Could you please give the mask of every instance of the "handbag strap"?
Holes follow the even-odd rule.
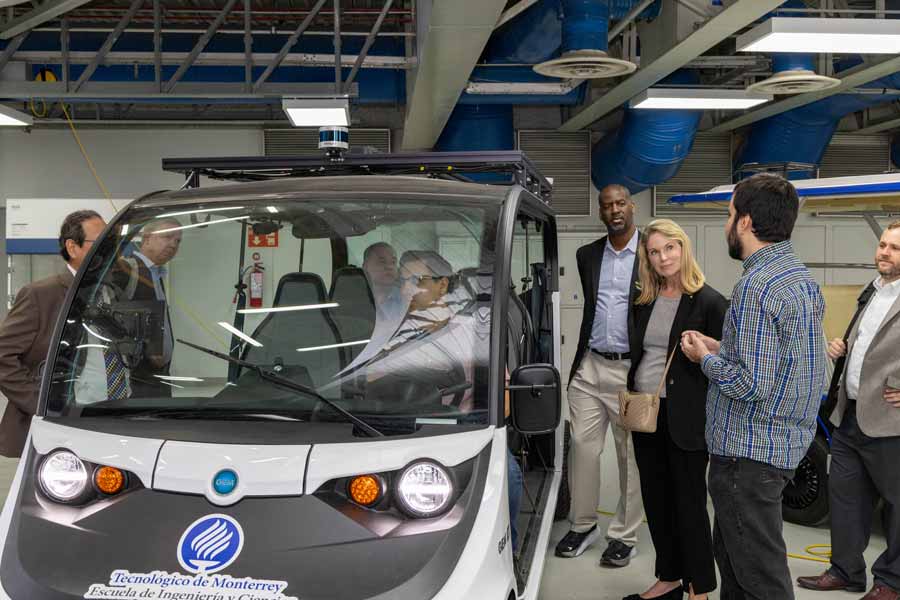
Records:
[[[665,384],[666,378],[671,365],[675,354],[678,349],[677,343],[670,354],[664,371],[659,385],[656,393],[656,397],[659,398]]]

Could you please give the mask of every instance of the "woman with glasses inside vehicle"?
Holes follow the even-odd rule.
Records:
[[[628,378],[629,391],[656,394],[669,356],[675,349],[675,354],[662,391],[656,433],[632,433],[647,521],[656,552],[655,576],[659,579],[643,593],[627,596],[625,600],[652,599],[680,599],[687,592],[691,599],[703,600],[717,586],[709,517],[707,512],[706,471],[709,458],[705,442],[705,409],[708,381],[698,365],[691,362],[677,349],[683,331],[696,330],[719,340],[728,303],[721,294],[708,285],[693,255],[691,241],[680,226],[668,219],[657,219],[646,227],[639,248],[639,277],[640,291],[634,312],[638,351],[632,362]]]

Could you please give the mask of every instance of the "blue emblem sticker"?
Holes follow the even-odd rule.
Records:
[[[233,470],[225,469],[218,472],[213,479],[213,488],[216,493],[220,495],[228,495],[236,488],[238,479],[237,475]]]
[[[244,542],[242,528],[236,520],[226,514],[211,514],[194,521],[183,533],[178,545],[177,554],[180,565],[192,573],[215,573],[229,566],[240,554]]]

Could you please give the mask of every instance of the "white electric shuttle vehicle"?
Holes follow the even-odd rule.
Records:
[[[0,598],[43,600],[142,598],[184,600],[535,599],[563,473],[556,223],[549,204],[550,186],[521,152],[347,156],[343,160],[246,158],[164,160],[163,168],[187,175],[185,189],[146,195],[119,213],[96,242],[68,294],[43,372],[39,407],[0,521]],[[525,469],[520,513],[508,514],[508,460]],[[507,181],[504,186],[465,182],[465,175],[487,172]],[[201,177],[239,182],[198,188]],[[510,519],[519,525],[517,548],[511,542]]]

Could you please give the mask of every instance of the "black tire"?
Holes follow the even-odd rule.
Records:
[[[811,526],[819,525],[828,518],[830,509],[828,494],[828,466],[829,444],[823,435],[818,434],[796,470],[794,479],[784,490],[782,507],[784,520],[795,524]]]
[[[570,511],[571,501],[568,472],[568,460],[570,444],[570,432],[568,423],[567,421],[564,434],[564,444],[562,460],[562,475],[560,487],[558,493],[557,502],[554,517],[555,520],[560,520],[567,519]]]

